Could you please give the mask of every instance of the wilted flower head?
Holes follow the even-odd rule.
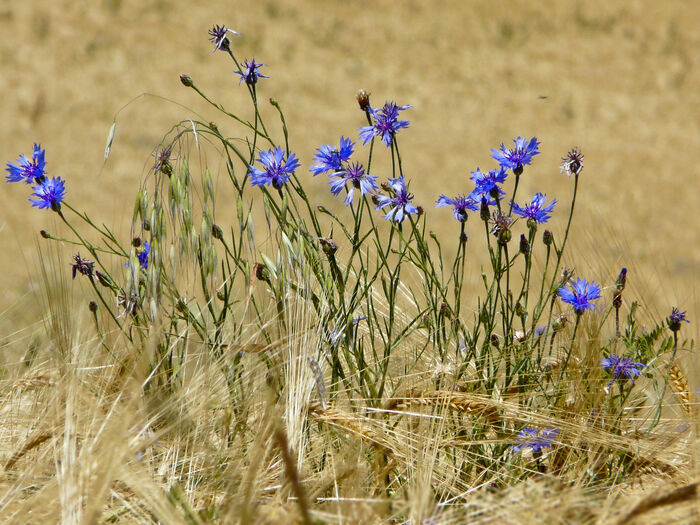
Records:
[[[603,358],[601,361],[601,366],[605,369],[613,373],[613,377],[608,384],[608,388],[616,380],[623,382],[629,379],[633,379],[640,374],[642,369],[646,366],[642,363],[632,361],[625,357],[621,358],[612,354],[607,358]]]
[[[300,163],[294,154],[286,152],[279,146],[275,148],[260,153],[258,160],[265,168],[261,170],[251,165],[249,169],[252,184],[259,186],[270,185],[279,190],[300,165]],[[284,159],[286,153],[288,154],[287,159]]]
[[[516,452],[520,451],[524,448],[530,448],[535,454],[541,454],[541,450],[545,448],[551,448],[553,442],[560,432],[559,429],[549,428],[539,429],[531,427],[524,427],[517,435],[518,443],[509,447]]]
[[[474,200],[479,200],[481,196],[492,197],[493,189],[497,190],[499,200],[504,193],[498,185],[505,182],[507,175],[506,170],[503,168],[492,170],[486,173],[482,173],[478,167],[473,173],[472,171],[470,179],[475,183],[475,189],[472,191],[471,196]]]
[[[165,146],[158,151],[154,153],[155,160],[154,167],[155,172],[161,171],[167,174],[172,171],[172,167],[170,165],[170,160],[176,160],[172,155],[172,146]]]
[[[226,28],[223,24],[222,26],[215,25],[209,30],[210,40],[215,46],[212,55],[216,50],[221,50],[228,51],[230,42],[227,33],[230,33],[237,36],[241,34],[231,29]]]
[[[455,219],[461,222],[465,222],[467,219],[467,210],[476,211],[480,207],[479,202],[475,201],[471,196],[460,195],[452,199],[442,194],[437,201],[435,207],[454,206],[453,215]]]
[[[387,206],[392,206],[392,209],[385,215],[385,219],[394,221],[401,224],[406,215],[411,214],[418,214],[418,209],[409,202],[413,199],[413,194],[409,193],[403,176],[389,179],[389,190],[393,195],[389,196],[383,195],[377,195],[377,205],[375,209],[385,208]]]
[[[6,169],[8,173],[6,177],[7,182],[18,182],[23,180],[28,184],[39,183],[44,181],[45,177],[45,150],[41,149],[40,145],[35,143],[33,151],[32,159],[30,160],[23,154],[19,156],[16,164],[8,163]]]
[[[398,120],[399,111],[413,107],[409,105],[398,106],[395,102],[386,102],[382,109],[377,109],[369,107],[369,111],[374,121],[373,125],[360,128],[359,138],[365,145],[374,137],[380,137],[383,142],[387,147],[391,146],[394,137],[400,129],[408,127],[411,122]]]
[[[50,208],[55,211],[59,211],[60,207],[65,195],[65,182],[59,177],[46,180],[42,183],[38,183],[34,186],[32,196],[35,199],[29,199],[33,206],[42,209]]]
[[[79,253],[73,257],[74,261],[71,265],[72,267],[72,278],[75,279],[77,273],[87,276],[91,278],[93,277],[94,266],[94,262],[81,258]]]
[[[511,216],[503,213],[499,210],[495,210],[492,215],[490,220],[491,228],[491,233],[497,236],[509,231],[510,226],[513,221]]]
[[[241,71],[233,71],[240,76],[239,85],[244,79],[247,85],[251,86],[256,84],[259,78],[269,78],[269,77],[258,72],[258,69],[265,65],[261,63],[256,63],[254,58],[249,62],[247,59],[243,62]]]
[[[562,158],[563,163],[560,167],[560,173],[566,173],[569,178],[572,174],[577,175],[582,171],[583,167],[584,154],[577,148],[575,148],[568,152],[566,156]]]
[[[673,332],[677,332],[680,328],[683,321],[689,323],[689,320],[685,319],[686,311],[679,311],[678,307],[673,307],[670,315],[667,319],[667,324]]]
[[[519,137],[514,140],[515,147],[511,150],[501,143],[500,150],[492,149],[492,157],[505,169],[511,168],[516,175],[521,174],[524,164],[530,164],[533,157],[539,153],[538,147],[540,143],[534,137],[528,141],[526,138]]]
[[[345,202],[346,206],[351,204],[353,200],[354,189],[360,189],[362,195],[374,193],[379,189],[376,181],[376,177],[366,173],[363,167],[358,163],[353,163],[346,168],[331,175],[337,179],[331,181],[331,193],[337,195],[349,182],[350,186]]]
[[[559,288],[558,295],[563,301],[572,305],[576,314],[580,315],[586,310],[595,306],[591,301],[600,297],[600,287],[592,281],[588,283],[585,279],[579,278],[571,285],[571,290],[565,287]]]
[[[309,169],[315,176],[327,172],[337,172],[343,170],[343,163],[348,162],[354,151],[354,143],[349,139],[342,136],[338,147],[327,144],[323,145],[317,149],[313,160],[319,163]]]
[[[546,195],[538,192],[534,197],[530,203],[522,207],[515,203],[514,202],[512,212],[515,214],[525,218],[534,220],[538,223],[546,223],[551,216],[551,213],[557,201],[554,198],[548,206],[545,206],[546,199]]]

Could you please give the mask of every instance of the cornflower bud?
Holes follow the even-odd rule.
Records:
[[[51,234],[47,231],[45,230],[41,230],[40,233],[41,236],[46,239],[50,239],[51,238]]]
[[[500,344],[500,342],[498,337],[496,334],[492,334],[490,338],[490,342],[495,348],[499,348]]]
[[[553,242],[553,235],[551,231],[549,230],[545,230],[543,234],[543,242],[545,246],[550,246]]]
[[[335,241],[331,239],[321,238],[320,241],[322,247],[323,253],[330,257],[334,255],[338,250],[338,246]]]
[[[521,253],[525,254],[526,256],[529,252],[530,247],[529,246],[529,242],[527,238],[524,234],[521,234],[519,248]]]
[[[367,93],[364,89],[360,89],[356,96],[357,101],[361,110],[367,112],[370,108],[370,93]]]
[[[269,285],[270,281],[270,273],[268,268],[262,263],[255,263],[253,269],[255,273],[256,278],[261,281],[267,282]]]
[[[482,198],[480,205],[480,218],[485,222],[489,221],[490,217],[491,217],[488,205],[486,198]]]
[[[89,310],[93,313],[95,313],[97,311],[98,307],[97,303],[94,301],[90,301],[89,304]]]
[[[216,224],[212,224],[212,236],[216,239],[222,241],[223,239],[223,233],[222,229]]]
[[[193,82],[190,76],[186,74],[181,74],[180,76],[180,80],[183,85],[187,87],[193,87]]]

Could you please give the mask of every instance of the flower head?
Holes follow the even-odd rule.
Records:
[[[667,324],[673,332],[677,332],[680,328],[683,321],[689,323],[690,321],[685,318],[686,311],[679,311],[678,307],[673,307],[670,315],[667,319]]]
[[[384,208],[387,206],[392,206],[392,209],[385,215],[385,219],[394,221],[401,224],[406,215],[411,214],[418,214],[418,209],[409,202],[413,199],[413,194],[409,193],[404,177],[401,177],[389,179],[389,189],[392,195],[390,196],[382,195],[378,195],[376,200],[377,204],[376,209]]]
[[[46,180],[42,183],[37,183],[32,194],[33,199],[29,199],[33,206],[42,209],[50,208],[55,211],[60,210],[60,206],[65,196],[65,182],[59,177]]]
[[[413,107],[409,105],[399,106],[392,102],[386,102],[382,109],[377,109],[369,107],[369,111],[375,121],[373,125],[360,128],[359,138],[365,145],[374,137],[380,137],[386,146],[390,147],[394,137],[400,129],[408,127],[411,122],[398,120],[399,111]]]
[[[518,443],[510,447],[513,451],[517,452],[525,448],[530,448],[535,454],[541,454],[541,450],[545,448],[551,448],[553,442],[560,432],[559,429],[550,428],[538,429],[531,427],[524,427],[517,435]]]
[[[215,46],[212,54],[218,50],[228,51],[230,43],[227,32],[237,36],[241,34],[231,29],[226,28],[223,24],[222,26],[215,25],[209,30],[210,40]]]
[[[309,169],[315,176],[327,172],[338,172],[343,170],[343,163],[348,162],[354,151],[354,143],[349,139],[341,136],[339,146],[337,147],[327,144],[323,145],[317,149],[314,159],[318,163]]]
[[[354,190],[359,189],[362,195],[369,194],[376,192],[379,188],[376,181],[376,177],[366,173],[363,167],[358,163],[353,163],[346,168],[331,175],[336,179],[331,181],[331,193],[337,195],[349,182],[350,186],[345,202],[346,206],[351,204],[353,200]]]
[[[148,259],[150,252],[151,247],[148,241],[145,241],[142,249],[138,252],[137,257],[139,261],[140,268],[144,270],[148,268]]]
[[[500,150],[492,149],[492,157],[505,169],[511,168],[517,176],[520,174],[525,164],[530,164],[533,157],[539,153],[538,146],[540,144],[534,136],[529,142],[526,138],[519,137],[514,140],[515,147],[511,150],[501,143]]]
[[[600,287],[592,281],[588,283],[585,279],[579,278],[571,285],[571,289],[563,287],[559,289],[558,294],[563,301],[572,305],[576,314],[580,315],[586,310],[595,306],[591,301],[600,297]]]
[[[538,223],[546,223],[549,219],[552,211],[556,202],[555,198],[548,206],[545,206],[546,199],[546,195],[541,193],[537,193],[529,204],[522,207],[515,203],[513,205],[513,213],[522,217],[536,221]]]
[[[238,71],[233,71],[240,76],[239,85],[244,79],[247,85],[251,86],[256,84],[259,78],[269,78],[269,77],[258,72],[258,69],[265,64],[255,62],[254,57],[250,62],[246,59],[242,65],[242,70]]]
[[[286,181],[301,164],[293,153],[286,152],[279,145],[276,148],[261,152],[257,161],[264,165],[264,169],[258,169],[251,165],[249,169],[252,184],[258,186],[271,185],[277,189],[281,189],[283,185]],[[283,159],[287,153],[287,160]]]
[[[7,182],[18,182],[24,180],[27,184],[40,183],[45,179],[45,150],[41,149],[40,145],[35,143],[33,151],[32,159],[30,160],[23,154],[18,157],[17,164],[7,163],[6,171],[9,173],[6,177]]]
[[[641,370],[647,366],[642,363],[632,361],[625,357],[621,358],[612,354],[607,358],[603,358],[601,361],[601,365],[604,369],[613,373],[613,377],[608,384],[609,388],[616,379],[622,382],[626,381],[628,379],[633,379],[641,373]]]
[[[72,278],[75,279],[77,273],[93,278],[94,266],[94,262],[81,258],[78,252],[73,258],[74,262],[71,264],[72,268]]]
[[[479,200],[480,196],[493,197],[492,193],[496,190],[499,199],[504,193],[498,185],[506,181],[507,174],[505,168],[502,168],[483,173],[478,167],[477,170],[471,173],[470,179],[475,183],[475,188],[472,192],[471,195],[474,200]]]
[[[479,209],[479,202],[475,200],[470,196],[459,195],[453,199],[449,198],[445,195],[441,195],[436,202],[435,207],[454,206],[453,215],[455,219],[461,222],[465,222],[467,219],[467,210],[475,211]]]
[[[583,165],[584,155],[577,147],[568,152],[566,156],[562,158],[563,163],[560,167],[560,173],[566,173],[570,178],[571,174],[577,175],[583,170]]]

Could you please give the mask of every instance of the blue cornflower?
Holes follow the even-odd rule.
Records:
[[[28,184],[32,184],[36,182],[41,183],[45,178],[45,150],[41,149],[40,145],[35,142],[31,161],[23,154],[18,157],[17,164],[7,163],[6,171],[9,173],[6,178],[7,182],[18,182],[24,180]]]
[[[337,147],[326,144],[318,148],[314,157],[314,160],[319,163],[311,167],[310,170],[315,176],[329,171],[336,172],[343,170],[343,163],[349,160],[354,151],[354,143],[349,139],[341,136],[339,146]]]
[[[418,214],[418,209],[409,202],[413,199],[413,194],[409,193],[403,176],[399,177],[389,179],[389,186],[393,194],[392,196],[378,195],[376,200],[377,204],[376,209],[384,208],[387,206],[392,206],[392,209],[384,216],[386,220],[391,220],[401,224],[406,215],[411,214]]]
[[[453,199],[451,199],[444,195],[441,195],[436,202],[435,207],[454,206],[453,215],[455,219],[461,222],[465,222],[467,219],[467,210],[475,211],[480,208],[480,204],[470,196],[459,195]]]
[[[144,244],[143,249],[138,252],[137,257],[139,261],[140,267],[144,270],[148,268],[148,259],[150,252],[151,247],[148,241],[145,241]]]
[[[50,208],[55,211],[59,211],[60,207],[65,195],[65,182],[59,177],[46,180],[42,183],[37,183],[32,194],[35,199],[29,199],[33,206],[42,209]]]
[[[505,169],[511,168],[517,176],[522,173],[523,165],[530,164],[533,156],[539,153],[538,146],[540,144],[534,136],[528,143],[526,138],[519,137],[514,139],[515,147],[509,150],[502,142],[500,150],[492,149],[492,157]]]
[[[230,42],[227,33],[230,33],[237,36],[241,34],[231,29],[226,28],[223,24],[222,26],[214,25],[213,28],[208,31],[209,35],[211,35],[210,41],[215,44],[214,51],[213,49],[212,54],[218,50],[228,51]]]
[[[678,307],[673,307],[670,315],[667,319],[667,324],[672,331],[676,332],[680,330],[681,324],[684,321],[689,323],[690,321],[685,318],[686,311],[679,311]]]
[[[496,170],[491,170],[486,173],[482,173],[478,167],[477,170],[471,173],[470,179],[475,183],[476,188],[472,191],[471,196],[474,200],[480,200],[480,196],[492,197],[492,190],[497,189],[499,199],[504,193],[498,185],[506,181],[507,174],[505,168],[501,168]]]
[[[601,361],[601,366],[605,369],[613,373],[613,377],[608,384],[609,388],[616,379],[623,382],[628,379],[632,379],[641,374],[641,370],[647,366],[642,363],[634,362],[625,357],[621,358],[612,354],[607,358],[603,358]]]
[[[408,127],[411,122],[398,120],[399,111],[413,107],[409,105],[398,106],[393,102],[386,102],[382,109],[376,109],[369,107],[369,111],[375,121],[373,125],[360,128],[359,138],[365,145],[375,136],[380,137],[386,146],[390,147],[394,137],[400,129]]]
[[[254,57],[250,62],[246,59],[243,64],[242,71],[234,71],[234,73],[240,75],[241,79],[239,81],[239,85],[244,79],[246,82],[246,84],[251,86],[256,84],[259,78],[269,78],[269,77],[258,72],[258,69],[265,64],[255,62]]]
[[[548,206],[544,206],[546,199],[546,195],[538,192],[534,197],[531,202],[523,207],[519,206],[517,203],[513,203],[512,212],[515,214],[525,218],[534,220],[538,223],[546,223],[549,219],[554,206],[557,201],[554,198]]]
[[[592,281],[588,282],[584,279],[578,278],[572,285],[571,290],[564,287],[559,289],[558,294],[563,301],[572,305],[576,314],[580,315],[586,310],[595,306],[591,301],[600,297],[600,287]]]
[[[547,428],[542,429],[542,430],[531,427],[525,427],[517,434],[518,444],[510,446],[513,451],[517,452],[525,448],[531,448],[536,455],[541,455],[541,450],[545,448],[551,448],[553,442],[561,431],[559,429]]]
[[[299,167],[300,163],[294,154],[286,152],[278,145],[276,148],[260,153],[258,161],[264,165],[264,171],[249,165],[249,171],[253,185],[262,186],[271,184],[275,189],[281,189],[286,180],[294,173],[295,169]],[[287,159],[284,160],[285,153],[288,153]]]
[[[362,195],[375,192],[379,189],[376,181],[377,177],[367,174],[362,166],[358,163],[353,163],[346,168],[331,175],[331,177],[335,177],[338,179],[330,181],[331,191],[335,196],[345,187],[347,183],[350,183],[350,189],[345,200],[346,206],[350,205],[353,200],[354,189],[360,189]]]

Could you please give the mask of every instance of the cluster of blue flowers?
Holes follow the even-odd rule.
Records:
[[[31,160],[24,155],[20,155],[15,164],[7,163],[6,171],[8,172],[6,179],[8,183],[23,181],[27,184],[33,184],[33,192],[29,200],[33,206],[42,209],[51,209],[58,212],[65,195],[65,182],[59,177],[47,179],[46,172],[45,150],[42,150],[40,145],[35,143]]]

